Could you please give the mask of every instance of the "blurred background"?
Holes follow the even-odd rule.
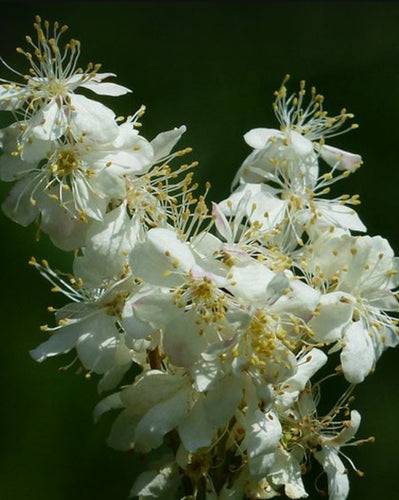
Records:
[[[291,90],[304,78],[326,96],[326,107],[332,115],[345,106],[356,115],[360,129],[330,141],[332,145],[363,154],[364,166],[340,188],[344,192],[361,194],[362,204],[358,210],[371,235],[380,234],[388,239],[399,254],[399,230],[397,220],[399,205],[398,119],[399,115],[399,3],[313,2],[151,2],[109,3],[1,3],[0,55],[13,67],[25,73],[25,59],[15,53],[15,47],[23,45],[25,34],[31,34],[34,14],[70,25],[69,35],[82,41],[82,66],[90,61],[103,63],[103,70],[118,73],[118,82],[133,89],[133,95],[105,101],[119,114],[129,114],[145,103],[147,107],[142,133],[150,140],[160,131],[184,124],[189,128],[180,145],[193,147],[191,158],[200,161],[196,179],[212,181],[212,198],[217,200],[228,195],[232,177],[249,151],[241,136],[252,127],[276,127],[271,107],[272,95],[287,72],[292,75]],[[123,454],[107,448],[105,441],[113,416],[93,425],[92,410],[98,399],[95,380],[88,381],[71,370],[63,372],[57,369],[70,360],[56,359],[40,365],[31,360],[28,352],[45,338],[38,327],[50,320],[45,308],[55,302],[48,286],[27,263],[31,255],[47,259],[57,267],[70,270],[71,256],[54,250],[44,235],[38,243],[34,241],[35,229],[18,227],[0,214],[1,240],[1,352],[0,373],[2,401],[0,416],[0,494],[1,500],[82,500],[125,500],[139,468],[139,462],[133,454]],[[396,377],[399,352],[387,351],[381,360],[374,375],[358,388],[354,407],[364,414],[359,436],[376,436],[376,444],[349,451],[357,466],[367,474],[363,480],[351,473],[351,500],[397,499],[399,393]],[[10,186],[3,184],[0,189],[2,200]],[[0,118],[2,127],[8,123],[4,113]],[[4,67],[0,76],[11,77]]]

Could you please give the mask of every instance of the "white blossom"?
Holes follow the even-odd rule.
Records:
[[[133,116],[117,117],[111,109],[78,93],[87,89],[99,95],[118,96],[131,92],[124,86],[106,81],[113,73],[100,73],[100,64],[79,68],[80,43],[72,38],[62,50],[60,39],[68,27],[35,19],[36,40],[26,37],[31,52],[19,49],[31,66],[22,83],[0,79],[0,110],[8,112],[16,120],[0,131],[0,179],[14,183],[2,208],[13,221],[25,226],[35,221],[59,249],[74,250],[72,275],[51,269],[46,260],[29,262],[51,283],[53,292],[61,292],[68,300],[63,306],[47,308],[55,315],[55,324],[40,327],[49,337],[30,352],[37,362],[68,353],[73,360],[61,370],[74,366],[88,378],[98,378],[98,392],[109,392],[94,408],[95,422],[107,411],[118,411],[107,442],[112,448],[154,458],[140,472],[130,493],[141,500],[159,499],[210,500],[268,499],[284,494],[292,500],[311,496],[301,478],[315,465],[326,478],[329,500],[346,500],[349,493],[349,468],[362,475],[343,450],[374,439],[355,439],[362,418],[350,407],[354,388],[372,372],[384,350],[399,343],[397,320],[398,308],[399,262],[387,240],[379,236],[353,235],[367,230],[352,206],[359,205],[358,196],[344,194],[328,199],[331,185],[356,172],[362,163],[361,156],[326,144],[327,140],[358,126],[345,124],[354,117],[344,109],[331,118],[323,107],[323,97],[312,87],[307,101],[305,81],[297,94],[287,95],[286,78],[275,95],[274,110],[281,129],[254,128],[243,136],[252,151],[239,168],[233,182],[234,191],[226,200],[208,205],[209,182],[200,196],[192,176],[196,161],[171,166],[171,162],[191,152],[191,147],[172,151],[186,129],[184,125],[160,133],[150,141],[138,133],[144,105]],[[348,385],[327,414],[320,411],[322,392],[330,398],[328,383],[339,376]]]
[[[109,142],[117,138],[118,132],[114,113],[102,104],[75,93],[78,88],[85,88],[101,95],[120,96],[131,91],[124,86],[102,81],[115,74],[111,73],[99,73],[100,65],[89,64],[85,70],[77,66],[80,53],[80,41],[71,38],[63,50],[60,45],[60,37],[69,28],[55,23],[52,28],[47,20],[42,23],[38,15],[34,26],[37,36],[36,42],[30,36],[26,37],[31,52],[19,48],[18,52],[25,55],[30,65],[29,73],[25,76],[23,74],[24,84],[2,79],[0,87],[0,109],[11,110],[19,113],[23,118],[23,126],[18,142],[23,146],[33,138],[44,140],[56,140],[67,132],[77,139],[85,132],[92,140]]]

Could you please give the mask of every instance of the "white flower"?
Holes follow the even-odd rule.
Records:
[[[224,261],[229,264],[239,262],[249,256],[257,256],[262,250],[262,246],[258,244],[264,228],[250,222],[253,209],[249,214],[248,210],[251,193],[246,192],[237,203],[233,204],[233,200],[229,199],[226,203],[228,210],[225,210],[224,201],[222,204],[212,203],[212,214],[218,234],[220,235],[220,239],[209,233],[202,234],[192,242],[199,251],[207,252],[214,255],[219,254]],[[225,212],[234,211],[234,217],[226,217]]]
[[[341,448],[348,446],[357,446],[367,442],[373,442],[373,438],[355,441],[354,437],[360,425],[360,414],[355,410],[349,411],[348,399],[354,387],[348,389],[338,400],[336,404],[326,416],[318,416],[315,403],[319,400],[318,391],[318,385],[312,390],[308,389],[302,392],[298,402],[280,416],[283,423],[283,438],[284,446],[294,461],[290,464],[306,462],[305,457],[313,455],[322,466],[327,475],[329,500],[346,500],[349,490],[348,471],[342,461],[341,457],[348,461],[351,466],[361,476],[361,471],[357,470],[351,460],[343,453]],[[300,498],[293,495],[291,498]],[[344,418],[350,415],[350,419]]]
[[[396,319],[388,314],[399,310],[398,302],[394,292],[398,285],[398,260],[388,242],[380,237],[355,237],[345,234],[332,232],[315,240],[308,255],[308,270],[314,274],[313,282],[331,293],[324,295],[321,300],[315,317],[309,324],[314,333],[314,340],[328,344],[337,340],[342,348],[341,357],[342,366],[346,379],[352,383],[360,383],[373,370],[378,359],[386,348],[398,345],[399,338]]]
[[[117,127],[118,134],[113,142],[100,144],[83,138],[79,141],[60,140],[52,142],[35,139],[23,151],[17,160],[12,152],[8,153],[15,144],[15,134],[18,124],[5,129],[3,135],[3,144],[5,151],[2,157],[0,174],[3,180],[18,180],[2,207],[9,217],[25,226],[42,214],[44,229],[52,236],[53,227],[57,232],[62,214],[66,214],[66,224],[70,223],[67,218],[85,222],[89,219],[102,220],[111,199],[124,199],[127,193],[126,177],[141,175],[152,166],[153,152],[151,145],[136,132],[133,122],[129,121]],[[67,249],[73,248],[66,233],[65,243],[55,236],[55,242]],[[52,225],[52,217],[58,222]]]
[[[337,117],[328,117],[322,106],[322,97],[312,89],[310,101],[306,108],[302,108],[306,85],[302,82],[298,97],[294,94],[287,99],[284,83],[276,94],[275,111],[281,125],[281,130],[257,128],[250,131],[244,136],[245,140],[254,150],[244,162],[237,173],[233,185],[239,181],[243,184],[226,200],[220,206],[227,215],[234,215],[235,209],[245,195],[249,194],[245,213],[252,223],[257,222],[263,231],[274,230],[281,234],[276,244],[283,244],[288,248],[287,241],[294,240],[302,245],[301,234],[309,225],[328,226],[335,226],[358,231],[365,231],[365,227],[356,214],[348,205],[358,203],[357,196],[350,197],[346,195],[330,200],[321,197],[330,192],[330,185],[354,172],[362,163],[360,156],[324,144],[324,139],[347,131],[335,132],[351,115],[344,110]],[[332,168],[329,172],[321,174],[319,170],[319,160],[320,156]]]
[[[67,353],[74,348],[83,367],[86,371],[106,375],[100,383],[100,388],[104,390],[114,388],[131,365],[135,357],[133,351],[126,347],[119,323],[120,315],[125,299],[132,287],[130,280],[121,280],[105,288],[84,288],[78,279],[72,278],[68,282],[51,269],[45,260],[41,265],[32,258],[31,262],[54,286],[53,291],[63,292],[72,302],[57,310],[51,307],[50,310],[56,313],[57,326],[53,327],[43,325],[42,330],[50,334],[50,338],[31,351],[31,356],[36,360],[41,362],[50,357]]]
[[[233,181],[233,185],[241,178],[246,182],[258,182],[275,171],[281,160],[294,163],[302,164],[304,179],[307,184],[318,175],[318,165],[317,158],[319,154],[329,166],[335,169],[350,172],[355,171],[362,164],[360,156],[323,144],[326,138],[337,136],[351,129],[358,128],[355,123],[343,130],[338,131],[347,120],[353,118],[353,114],[347,113],[344,108],[339,115],[332,117],[323,109],[324,96],[316,93],[315,87],[311,88],[309,102],[305,104],[306,86],[305,81],[301,81],[298,95],[294,93],[288,97],[285,85],[289,78],[287,74],[279,90],[275,92],[276,99],[274,105],[275,114],[280,124],[281,130],[262,128],[253,129],[244,136],[245,141],[255,150],[241,167]]]
[[[191,386],[189,377],[167,374],[157,370],[151,370],[146,372],[131,385],[123,389],[119,395],[119,399],[112,395],[99,404],[95,412],[95,417],[99,418],[104,412],[112,408],[124,408],[114,423],[109,440],[110,445],[115,448],[126,450],[133,448],[138,451],[145,452],[158,447],[162,444],[164,436],[173,429],[177,429],[185,449],[192,453],[202,448],[210,446],[218,431],[231,417],[234,413],[241,400],[242,395],[239,382],[232,377],[227,376],[219,381],[213,388],[205,394],[196,394]]]
[[[19,110],[25,107],[21,114],[24,120],[24,128],[20,135],[20,143],[25,144],[32,137],[44,140],[56,140],[67,132],[78,138],[83,133],[88,134],[92,140],[109,142],[116,138],[118,132],[114,113],[103,105],[75,93],[79,87],[89,89],[98,94],[116,96],[131,92],[127,88],[113,83],[103,82],[105,78],[116,75],[109,73],[98,73],[100,65],[89,64],[84,71],[77,66],[80,53],[80,42],[72,38],[66,45],[63,51],[60,47],[60,37],[67,30],[67,26],[59,27],[59,23],[55,23],[51,32],[48,20],[43,23],[38,15],[34,27],[37,33],[37,40],[33,41],[28,35],[26,39],[33,53],[18,48],[18,51],[26,56],[31,66],[24,84],[2,79],[0,89],[0,109]]]
[[[219,204],[222,211],[229,217],[235,216],[237,208],[242,200],[246,200],[245,212],[250,222],[256,225],[258,232],[262,234],[269,233],[283,249],[289,249],[297,244],[303,245],[301,236],[305,230],[309,232],[309,228],[316,227],[321,231],[325,230],[331,226],[363,232],[366,228],[354,210],[347,205],[358,204],[357,197],[348,198],[344,195],[331,200],[320,197],[330,190],[326,185],[330,184],[331,180],[325,181],[325,176],[321,175],[312,187],[304,185],[300,188],[292,186],[286,175],[276,179],[275,185],[246,183],[242,184],[226,199]],[[297,178],[301,183],[303,178],[300,170],[294,169]]]
[[[360,415],[356,410],[352,410],[350,414],[350,420],[347,421],[342,431],[337,435],[331,437],[320,435],[320,443],[321,449],[315,453],[315,458],[319,461],[327,475],[328,485],[329,500],[345,500],[349,493],[349,483],[347,470],[340,457],[340,448],[352,440],[357,432],[361,419]]]
[[[195,254],[189,243],[182,241],[172,229],[155,228],[149,230],[144,241],[137,244],[132,254],[130,263],[134,274],[151,285],[171,288],[175,289],[175,300],[177,304],[183,306],[191,304],[202,317],[205,322],[210,322],[224,319],[225,303],[225,295],[221,288],[227,284],[226,274],[228,270],[226,266],[216,260],[206,260]]]

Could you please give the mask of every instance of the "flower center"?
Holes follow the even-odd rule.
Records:
[[[220,322],[224,320],[227,308],[225,294],[214,284],[210,278],[206,277],[198,279],[188,276],[188,282],[174,292],[176,305],[180,307],[194,307],[204,322],[207,324]]]
[[[79,160],[76,154],[76,152],[70,149],[66,149],[58,152],[58,153],[54,161],[50,166],[52,174],[56,177],[63,178],[69,175],[77,168],[79,164]]]
[[[49,80],[44,86],[44,88],[49,97],[66,97],[68,93],[68,88],[66,84],[62,81],[58,80]]]

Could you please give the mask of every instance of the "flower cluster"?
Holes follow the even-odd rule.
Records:
[[[79,68],[80,43],[72,38],[63,48],[60,39],[67,27],[35,19],[36,40],[26,37],[31,52],[19,49],[31,66],[22,83],[1,79],[0,109],[11,112],[17,121],[1,131],[0,177],[14,184],[2,207],[7,215],[22,226],[36,222],[58,248],[75,251],[73,272],[64,274],[33,258],[30,263],[69,301],[62,308],[48,308],[55,313],[54,326],[41,326],[49,338],[30,352],[38,362],[74,350],[74,364],[87,375],[99,374],[99,391],[108,393],[94,410],[96,420],[109,410],[119,410],[107,442],[114,448],[148,454],[148,469],[138,477],[130,494],[140,499],[203,498],[210,500],[268,499],[283,493],[292,499],[308,497],[302,478],[314,463],[324,470],[330,500],[346,500],[349,490],[348,465],[362,475],[342,449],[373,440],[356,438],[361,415],[350,407],[353,389],[372,372],[384,349],[398,345],[397,311],[398,262],[388,242],[380,236],[357,235],[367,230],[354,209],[359,196],[342,195],[328,198],[332,184],[353,174],[363,164],[360,156],[326,144],[333,137],[357,126],[348,124],[354,116],[344,109],[335,117],[323,109],[323,97],[301,82],[298,93],[287,94],[287,77],[275,95],[274,109],[280,129],[256,128],[243,137],[252,150],[236,173],[230,197],[208,208],[205,194],[198,196],[191,175],[196,162],[171,167],[171,162],[191,151],[187,148],[171,152],[184,132],[184,126],[160,133],[150,142],[137,132],[144,107],[124,119],[100,103],[79,93],[87,89],[99,95],[118,96],[131,92],[126,87],[105,81],[112,73],[99,73],[100,64]],[[318,410],[323,388],[332,377],[342,380],[346,388],[327,413]]]

